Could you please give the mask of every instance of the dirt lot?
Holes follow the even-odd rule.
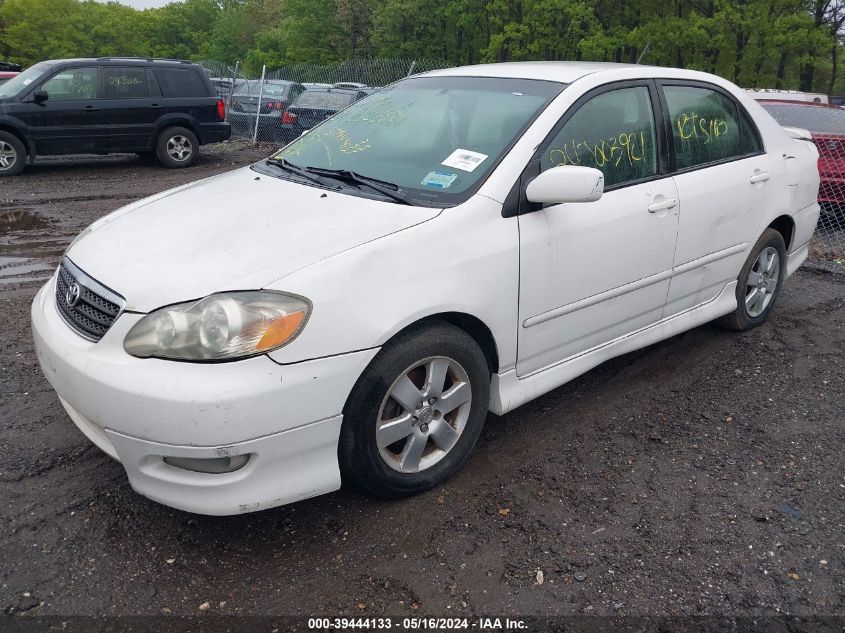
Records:
[[[0,344],[0,609],[23,618],[39,615],[278,614],[336,615],[570,614],[688,616],[762,616],[779,614],[845,616],[845,269],[831,265],[808,265],[787,283],[770,323],[752,332],[738,335],[709,325],[610,363],[502,418],[491,416],[469,466],[444,487],[402,502],[377,502],[348,490],[257,514],[225,518],[195,516],[160,506],[132,492],[120,466],[91,445],[74,427],[41,374],[32,349],[28,312],[32,297],[74,235],[99,216],[134,199],[255,160],[268,152],[227,146],[210,152],[194,169],[172,172],[131,157],[41,162],[18,178],[0,181],[0,302],[4,332]]]

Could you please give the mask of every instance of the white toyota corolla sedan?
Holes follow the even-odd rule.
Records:
[[[153,500],[188,511],[219,515],[260,510],[335,490],[346,480],[381,498],[417,493],[443,482],[467,460],[489,411],[501,415],[607,360],[716,319],[738,331],[764,324],[786,279],[802,264],[819,215],[817,153],[805,131],[781,127],[741,89],[714,75],[668,68],[582,63],[513,63],[450,69],[407,78],[357,102],[260,163],[143,199],[101,218],[76,238],[32,305],[33,332],[41,366],[74,423],[91,441],[122,464],[134,489]]]

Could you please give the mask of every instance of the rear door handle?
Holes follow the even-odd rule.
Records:
[[[83,109],[87,112],[90,112],[97,111],[100,109],[94,106],[88,105]]]
[[[768,180],[770,176],[769,172],[758,172],[753,175],[750,179],[750,183],[754,184]]]
[[[155,103],[151,105],[151,108],[156,109],[160,109],[164,107],[164,106],[157,104],[155,104]]]
[[[651,213],[655,213],[662,210],[670,209],[676,206],[677,200],[673,198],[667,198],[667,199],[654,203],[648,206],[648,211]]]

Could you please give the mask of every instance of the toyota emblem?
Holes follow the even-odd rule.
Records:
[[[78,303],[81,291],[80,287],[77,283],[72,283],[65,293],[65,299],[66,305],[70,308],[74,307]]]

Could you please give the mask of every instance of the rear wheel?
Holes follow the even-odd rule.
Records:
[[[199,143],[195,133],[183,127],[171,127],[161,132],[156,142],[156,154],[160,162],[168,168],[184,168],[193,165],[199,157]]]
[[[740,273],[736,289],[737,309],[719,320],[719,324],[727,328],[740,331],[748,330],[763,324],[768,318],[778,296],[786,273],[786,249],[782,234],[769,227],[756,243]]]
[[[24,145],[17,137],[10,133],[4,131],[0,131],[0,177],[7,176],[13,176],[22,172],[26,164],[26,151]]]
[[[345,407],[339,447],[339,461],[344,478],[372,495],[388,498],[419,493],[441,483],[459,469],[475,445],[486,417],[489,397],[490,373],[484,353],[474,339],[462,330],[447,323],[435,322],[400,335],[384,346],[353,388]]]

